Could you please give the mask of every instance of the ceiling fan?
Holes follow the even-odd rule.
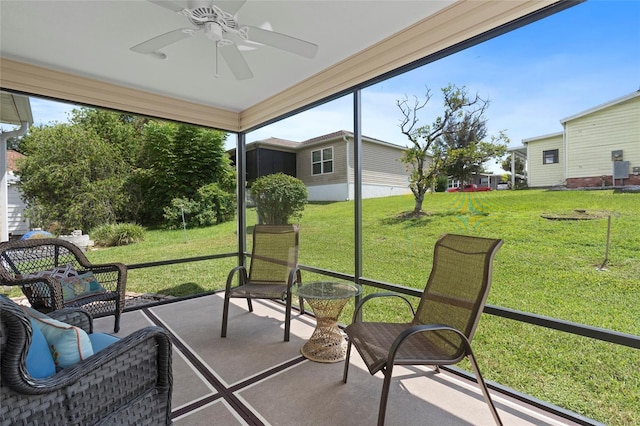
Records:
[[[237,43],[245,41],[259,43],[280,49],[307,58],[313,58],[318,50],[318,45],[300,39],[276,32],[248,25],[240,25],[234,16],[247,0],[215,2],[219,4],[224,4],[225,10],[215,5],[213,0],[189,0],[187,9],[177,3],[167,0],[147,0],[150,2],[186,16],[193,26],[192,28],[180,28],[157,36],[134,46],[129,49],[135,52],[150,55],[163,60],[167,56],[158,50],[169,45],[184,39],[202,34],[214,42],[216,53],[216,77],[218,77],[218,51],[225,60],[237,80],[251,79],[253,75],[245,59],[239,49]]]

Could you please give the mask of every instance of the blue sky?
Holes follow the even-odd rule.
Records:
[[[487,112],[489,135],[504,129],[511,140],[510,146],[520,146],[523,139],[561,131],[560,120],[640,89],[640,0],[591,0],[537,22],[366,89],[362,94],[363,115],[362,134],[401,145],[408,144],[398,127],[401,116],[395,101],[406,96],[423,96],[428,86],[434,96],[420,118],[421,124],[431,123],[442,111],[440,89],[450,83],[467,87],[470,93],[489,99],[490,106]],[[301,141],[339,130],[352,130],[352,98],[348,96],[247,134],[248,142],[272,137]],[[71,106],[32,98],[32,109],[35,123],[65,122]],[[235,146],[235,137],[229,137],[229,145]]]

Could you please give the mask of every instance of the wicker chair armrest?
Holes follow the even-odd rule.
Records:
[[[51,312],[47,314],[49,317],[67,324],[79,327],[89,334],[93,332],[93,319],[90,313],[80,308],[64,308],[60,310]]]
[[[443,324],[422,324],[409,327],[397,336],[389,350],[389,354],[387,358],[387,366],[393,365],[396,354],[403,343],[411,336],[420,333],[429,333],[439,331],[449,331],[458,335],[461,339],[465,350],[459,356],[447,360],[447,364],[454,364],[460,361],[467,353],[471,353],[471,345],[466,335],[456,328]],[[434,364],[438,365],[443,363],[443,359],[432,359],[424,358],[420,361],[426,364]]]
[[[83,403],[87,411],[109,408],[113,409],[122,402],[124,393],[131,398],[152,387],[170,389],[172,382],[171,359],[171,344],[168,334],[160,327],[147,327],[137,331],[73,366],[64,369],[53,376],[43,379],[26,378],[23,371],[8,375],[3,371],[3,381],[7,386],[20,393],[34,395],[45,394],[58,391],[68,387],[81,387],[83,392],[78,392],[77,398],[88,398]],[[116,374],[119,380],[110,380]],[[96,404],[104,407],[92,407]]]
[[[50,294],[47,298],[49,304],[51,304],[47,307],[53,310],[63,309],[63,299],[61,283],[51,276],[43,276],[41,277],[13,278],[13,277],[3,281],[3,285],[16,286],[22,287],[37,284],[44,284],[49,290]],[[36,304],[43,299],[34,294],[30,295],[28,291],[22,291],[32,305]]]
[[[85,270],[93,272],[94,274],[98,274],[112,272],[117,272],[118,277],[116,291],[124,295],[128,269],[124,264],[120,263],[109,263],[107,264],[96,264],[82,265]]]
[[[360,300],[355,309],[353,315],[352,322],[356,322],[359,317],[360,312],[363,307],[365,303],[375,298],[384,297],[397,297],[405,301],[409,308],[411,312],[412,316],[415,316],[415,311],[409,300],[404,296],[398,293],[392,292],[381,292],[379,293],[375,293],[368,295]]]
[[[226,283],[226,290],[227,292],[233,288],[233,280],[236,274],[239,274],[240,281],[239,286],[244,285],[248,280],[246,267],[242,265],[235,267],[229,272]]]

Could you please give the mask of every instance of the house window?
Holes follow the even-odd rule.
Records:
[[[559,161],[559,151],[560,150],[556,149],[555,150],[551,150],[543,151],[543,164],[551,164],[558,163]]]
[[[321,150],[312,151],[312,174],[315,175],[324,174],[333,172],[333,148],[331,147],[329,148],[325,148]]]

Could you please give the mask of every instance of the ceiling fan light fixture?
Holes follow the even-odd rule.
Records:
[[[223,39],[223,30],[221,26],[217,23],[215,22],[207,22],[204,27],[205,29],[205,33],[208,38],[215,41],[219,41]]]

